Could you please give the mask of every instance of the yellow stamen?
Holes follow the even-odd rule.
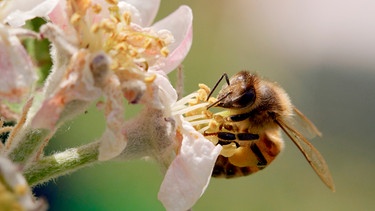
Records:
[[[93,6],[92,4],[92,8],[93,12],[97,14],[101,12],[102,8],[101,5],[97,4],[94,4]]]
[[[105,21],[102,21],[100,25],[101,25],[101,28],[107,32],[111,32],[114,31],[115,27],[115,24],[112,22],[108,20],[103,20]]]
[[[161,55],[165,57],[167,57],[169,55],[169,51],[167,47],[163,47],[160,51]]]
[[[77,13],[75,13],[71,16],[70,21],[73,25],[75,25],[81,20],[81,16]]]
[[[146,40],[143,47],[146,49],[150,49],[152,46],[152,39],[146,39]]]
[[[106,2],[113,5],[117,5],[118,3],[118,1],[116,0],[106,0]]]
[[[84,16],[86,13],[91,4],[91,0],[71,0],[73,1],[68,1],[70,2],[72,7],[73,7],[73,12],[76,13],[81,14],[79,15]]]
[[[129,12],[125,12],[123,15],[123,18],[126,24],[126,25],[130,25],[131,21],[131,14]]]
[[[226,157],[231,157],[236,151],[237,147],[235,143],[231,143],[231,144],[224,145],[221,147],[223,147],[220,154]]]
[[[100,29],[100,28],[98,24],[94,24],[92,25],[90,30],[92,31],[90,32],[97,33]]]
[[[135,49],[131,48],[133,49],[129,49],[129,51],[128,51],[130,56],[135,57],[138,55],[138,54]]]
[[[145,83],[152,83],[156,78],[156,74],[154,74],[150,76],[145,78],[145,80],[144,78]]]
[[[117,16],[110,16],[110,20],[115,24],[117,24],[121,22],[120,18]]]
[[[114,6],[112,6],[108,7],[108,10],[113,14],[118,14],[119,10],[118,6],[116,5]]]
[[[116,51],[120,52],[128,50],[128,46],[124,43],[120,43],[116,45],[115,48]]]

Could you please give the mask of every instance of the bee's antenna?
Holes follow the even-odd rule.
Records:
[[[230,85],[228,75],[225,73],[224,73],[217,82],[209,94],[206,100],[207,102],[217,87],[224,77],[225,77],[227,84]],[[208,107],[209,108],[213,106],[211,103],[212,106]],[[221,100],[216,101],[218,102]],[[225,98],[227,96],[226,94]]]
[[[215,106],[224,99],[230,94],[233,92],[229,92],[227,93],[222,97],[216,101],[212,103],[207,106],[207,109],[209,109],[214,106]]]

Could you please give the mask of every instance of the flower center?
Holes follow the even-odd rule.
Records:
[[[204,84],[199,84],[200,89],[198,91],[186,96],[180,100],[173,106],[172,111],[172,115],[183,115],[185,120],[189,121],[196,130],[204,135],[205,130],[212,130],[215,126],[217,120],[218,115],[211,112],[211,111],[207,110],[207,106],[212,103],[217,101],[215,97],[211,97],[207,101],[207,98],[210,92],[210,88]]]
[[[196,130],[205,136],[205,138],[212,142],[215,145],[220,144],[218,134],[226,130],[222,127],[224,127],[227,115],[225,111],[214,113],[209,110],[207,110],[207,106],[218,101],[213,97],[207,100],[207,98],[210,93],[210,88],[203,84],[199,84],[200,89],[198,91],[191,94],[185,97],[180,100],[173,106],[172,111],[172,115],[183,115],[185,120],[190,122]],[[222,146],[223,148],[220,154],[226,157],[230,157],[231,156],[238,151],[238,147],[235,142],[231,142]]]
[[[133,23],[130,11],[125,7],[119,7],[117,0],[107,0],[106,10],[101,5],[92,3],[90,0],[72,1],[70,3],[72,11],[71,21],[80,37],[80,45],[93,51],[104,50],[111,58],[111,68],[116,74],[121,75],[126,78],[129,73],[140,70],[147,71],[149,66],[153,65],[159,58],[168,56],[169,52],[167,46],[174,40],[172,35],[168,30],[163,30],[156,32],[150,28],[143,28]]]

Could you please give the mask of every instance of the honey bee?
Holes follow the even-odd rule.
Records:
[[[300,131],[305,129],[314,135],[322,135],[310,120],[301,113],[298,109],[294,107],[285,91],[275,83],[262,79],[256,75],[246,71],[242,71],[229,78],[225,73],[220,79],[209,94],[207,101],[224,77],[227,84],[222,87],[215,101],[207,106],[207,110],[213,107],[218,107],[225,108],[225,110],[216,114],[217,124],[216,129],[207,129],[203,134],[210,139],[216,139],[216,143],[221,144],[223,149],[217,160],[213,170],[212,176],[230,178],[249,175],[263,169],[271,163],[283,148],[283,143],[280,130],[281,128],[300,150],[314,170],[324,183],[333,191],[335,190],[334,183],[326,163],[323,157],[319,152],[307,139]],[[301,127],[297,130],[296,125]]]

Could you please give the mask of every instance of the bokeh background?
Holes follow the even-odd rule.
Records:
[[[279,83],[289,94],[294,104],[310,118],[323,132],[323,138],[316,138],[311,141],[326,158],[335,181],[337,191],[333,193],[329,191],[315,174],[293,143],[286,138],[286,149],[267,169],[250,176],[232,180],[212,179],[207,191],[195,206],[195,210],[375,210],[375,128],[375,2],[368,0],[308,0],[304,1],[292,0],[232,0],[198,1],[162,0],[157,20],[161,19],[183,4],[189,5],[194,11],[194,41],[190,53],[184,62],[185,93],[195,92],[198,83],[205,83],[212,87],[224,71],[230,75],[244,69],[254,71],[266,78]],[[155,162],[141,160],[126,162],[111,162],[83,169],[70,175],[58,179],[38,188],[38,194],[47,197],[52,211],[69,210],[165,210],[157,199],[157,193],[163,178]],[[94,108],[61,129],[49,148],[50,151],[57,151],[84,143],[100,136],[104,128],[102,113]],[[129,118],[140,109],[136,106],[127,106],[126,114]],[[177,74],[171,73],[170,78],[174,82]]]

